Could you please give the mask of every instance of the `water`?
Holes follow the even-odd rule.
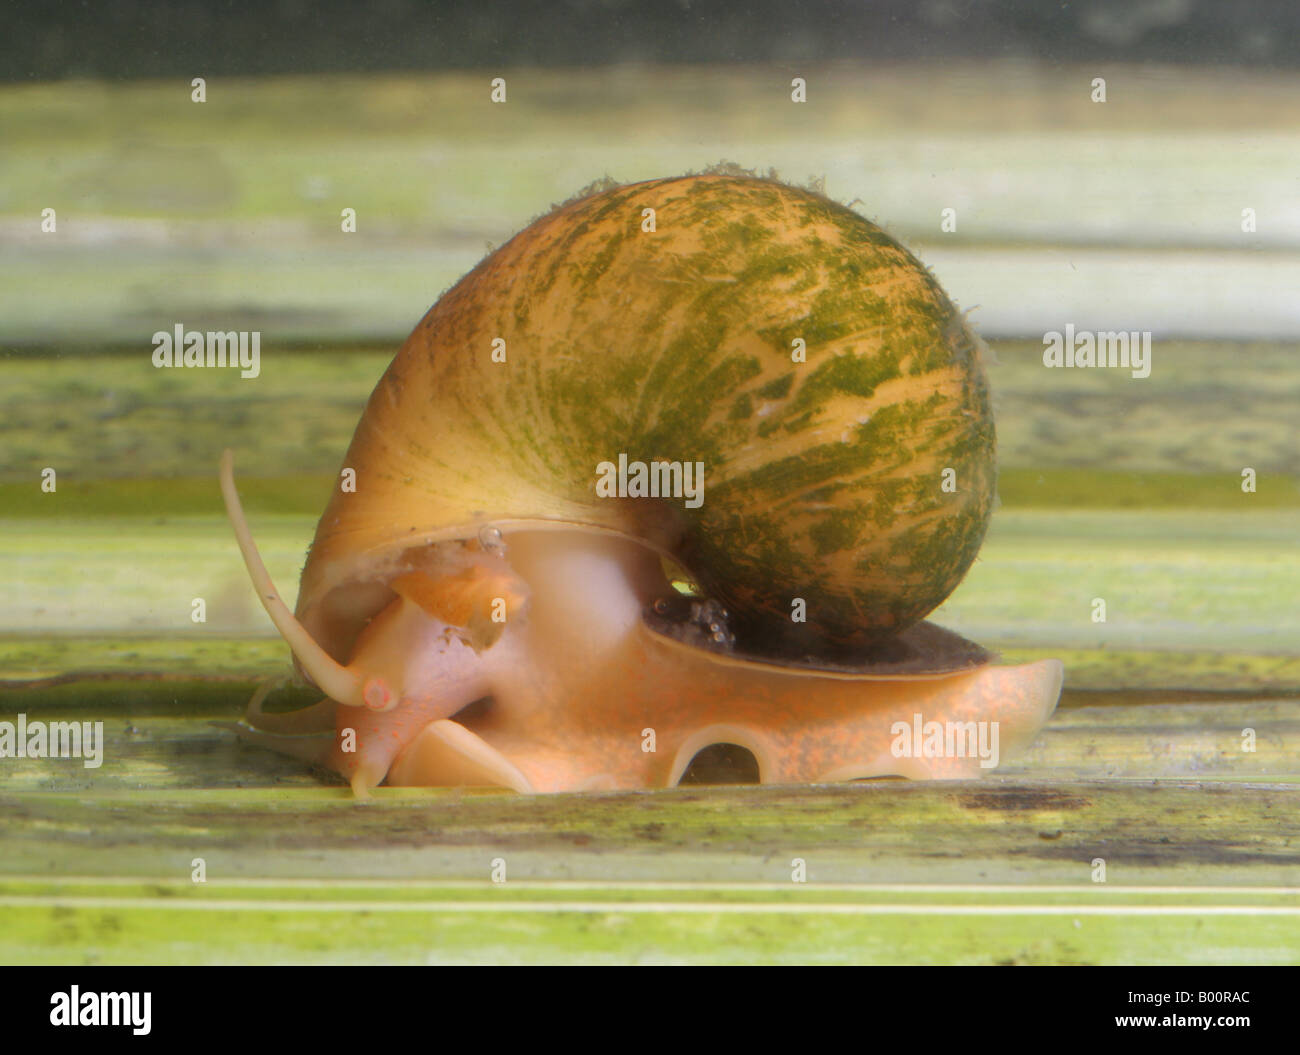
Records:
[[[952,884],[999,904],[980,884],[1079,885],[1099,845],[1131,881],[1161,887],[1296,885],[1294,790],[1300,777],[1300,497],[1296,409],[1300,399],[1300,217],[1293,205],[1300,85],[1286,31],[1255,10],[1221,33],[1199,7],[1131,5],[1043,29],[1035,12],[976,25],[933,3],[873,23],[866,6],[831,33],[813,19],[796,35],[766,6],[722,41],[708,11],[691,34],[632,33],[601,4],[573,34],[424,32],[396,6],[373,29],[392,43],[365,53],[335,18],[308,19],[297,47],[273,47],[274,27],[251,25],[244,67],[207,42],[202,56],[125,22],[27,26],[0,79],[0,716],[104,723],[102,766],[71,759],[0,759],[1,894],[44,899],[13,877],[106,877],[84,893],[135,898],[132,881],[194,893],[190,862],[205,858],[212,883],[236,871],[301,897],[300,884],[357,875],[421,883],[489,883],[484,864],[502,855],[515,879],[788,884],[793,855],[808,859],[815,882]],[[424,311],[496,246],[598,176],[629,182],[702,169],[721,160],[807,182],[880,224],[925,262],[986,341],[999,438],[1001,507],[977,565],[934,618],[1014,661],[1055,656],[1066,662],[1066,695],[1042,737],[978,792],[951,787],[691,789],[690,795],[580,796],[536,804],[505,796],[394,790],[354,810],[335,781],[293,760],[240,745],[214,722],[237,720],[258,681],[288,673],[289,658],[252,594],[219,505],[217,456],[234,446],[247,510],[273,577],[289,598],[371,389]],[[398,930],[360,950],[323,915],[308,942],[204,909],[203,939],[176,943],[145,902],[111,931],[81,909],[63,908],[61,945],[29,926],[49,905],[3,908],[10,960],[345,959],[424,957],[462,941],[451,914],[421,944]],[[1175,944],[1199,962],[1294,956],[1294,933],[1234,917],[1232,932],[1166,940],[1135,916],[1120,930],[985,930],[952,949],[952,926],[912,916],[897,945],[926,963],[966,958],[1159,962]],[[879,928],[851,941],[810,915],[791,931],[746,925],[717,939],[740,957],[855,958],[882,947]],[[153,368],[153,335],[174,328],[260,333],[260,372]],[[1151,372],[1044,367],[1044,334],[1066,330],[1151,332]],[[479,917],[456,955],[491,959],[502,947],[549,962],[588,955],[579,929],[531,947],[533,922]],[[654,606],[696,644],[730,649],[729,617],[709,598],[679,597]],[[700,943],[601,919],[615,958],[702,957]],[[691,774],[709,784],[753,780],[752,756],[733,745]],[[320,694],[300,684],[270,694],[267,713],[315,704]],[[478,532],[483,551],[509,559],[499,528]],[[508,369],[531,370],[528,346],[511,343]],[[193,69],[208,70],[205,102],[190,101]],[[494,105],[488,84],[500,72],[509,101]],[[790,100],[793,76],[807,78],[808,102]],[[643,405],[695,394],[696,379]],[[1104,73],[1107,102],[1089,98]]]

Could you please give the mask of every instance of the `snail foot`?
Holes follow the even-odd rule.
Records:
[[[400,753],[388,774],[390,783],[399,786],[501,786],[526,794],[535,790],[528,778],[498,750],[461,724],[448,718],[429,723]]]

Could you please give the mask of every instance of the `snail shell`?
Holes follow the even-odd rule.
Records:
[[[903,671],[926,676],[979,667],[988,655],[955,637],[909,630],[945,599],[968,571],[987,529],[995,487],[994,427],[977,339],[927,270],[879,228],[834,201],[775,181],[733,174],[705,174],[622,186],[573,201],[541,218],[483,261],[437,302],[405,342],[371,396],[343,463],[356,473],[356,492],[336,491],[319,523],[302,577],[295,621],[259,570],[228,472],[226,497],[259,591],[302,666],[334,700],[385,711],[438,694],[411,683],[446,673],[411,675],[409,656],[452,627],[459,647],[491,666],[520,645],[482,616],[489,601],[513,624],[583,617],[548,607],[538,590],[548,565],[577,559],[559,540],[601,539],[642,608],[666,592],[659,557],[679,565],[730,620],[715,632],[757,663],[855,668],[891,677]],[[627,461],[702,467],[703,498],[601,497],[598,466]],[[404,669],[395,677],[367,679],[359,654]],[[580,578],[555,586],[580,598],[589,584]],[[548,556],[525,543],[553,532]],[[678,648],[674,664],[708,663]],[[515,665],[539,662],[524,648]]]
[[[919,622],[952,592],[973,562],[989,522],[995,485],[993,420],[976,340],[929,272],[878,228],[835,202],[769,180],[699,175],[617,188],[556,210],[501,247],[437,302],[404,345],[372,395],[345,460],[360,480],[358,495],[336,492],[320,523],[302,581],[298,615],[318,639],[347,654],[349,628],[327,623],[330,593],[373,578],[373,564],[430,541],[475,537],[481,527],[569,523],[635,538],[674,559],[732,613],[737,634],[761,648],[765,637],[806,629],[804,651],[860,646]],[[596,467],[624,453],[629,461],[703,462],[706,494],[696,510],[677,500],[622,500],[596,497]],[[807,601],[808,621],[791,622],[791,598]],[[656,231],[642,232],[642,209],[656,211]],[[805,342],[806,362],[791,361],[796,338]],[[505,340],[506,362],[492,359],[495,339]],[[956,491],[942,489],[943,469],[953,469]]]

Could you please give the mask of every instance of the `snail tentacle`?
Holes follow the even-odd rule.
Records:
[[[286,678],[273,676],[260,682],[248,704],[243,718],[237,722],[214,722],[216,726],[229,729],[245,741],[276,750],[315,764],[329,765],[331,755],[336,706],[335,701],[326,698],[312,706],[288,713],[267,715],[261,708],[268,694],[285,684]]]
[[[273,676],[265,679],[259,684],[253,696],[248,702],[242,724],[257,732],[289,736],[301,736],[331,732],[335,725],[336,702],[328,697],[314,705],[287,713],[268,714],[261,708],[270,693],[284,686],[289,679],[279,676]]]
[[[233,477],[233,452],[227,448],[222,455],[220,465],[220,483],[226,510],[247,569],[264,609],[304,669],[320,689],[337,702],[352,706],[362,706],[362,681],[358,675],[339,664],[319,645],[282,600],[261,558],[242,507]]]
[[[287,755],[308,763],[326,768],[333,768],[334,736],[333,731],[295,733],[267,731],[242,720],[237,722],[213,722],[214,726],[230,730],[243,741]],[[334,701],[322,701],[330,704]]]

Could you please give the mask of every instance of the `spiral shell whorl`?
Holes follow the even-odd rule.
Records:
[[[358,494],[335,494],[319,525],[300,591],[299,614],[310,624],[328,591],[364,577],[376,558],[436,538],[472,538],[482,524],[569,523],[631,535],[675,557],[730,611],[739,637],[832,652],[893,634],[923,618],[955,588],[973,561],[987,527],[995,481],[993,422],[976,340],[933,278],[907,251],[858,214],[812,193],[756,177],[705,175],[628,185],[568,204],[533,224],[485,260],[437,302],[408,339],[373,394],[344,464],[357,469]],[[601,499],[595,494],[596,466],[624,452],[629,460],[704,462],[704,504],[691,510],[678,499]],[[791,624],[791,600],[807,601],[807,624]],[[656,231],[642,231],[642,209],[656,210]],[[506,341],[506,363],[492,361],[493,339]],[[806,343],[806,362],[791,361],[795,337]],[[955,494],[940,487],[945,468],[955,470]]]

